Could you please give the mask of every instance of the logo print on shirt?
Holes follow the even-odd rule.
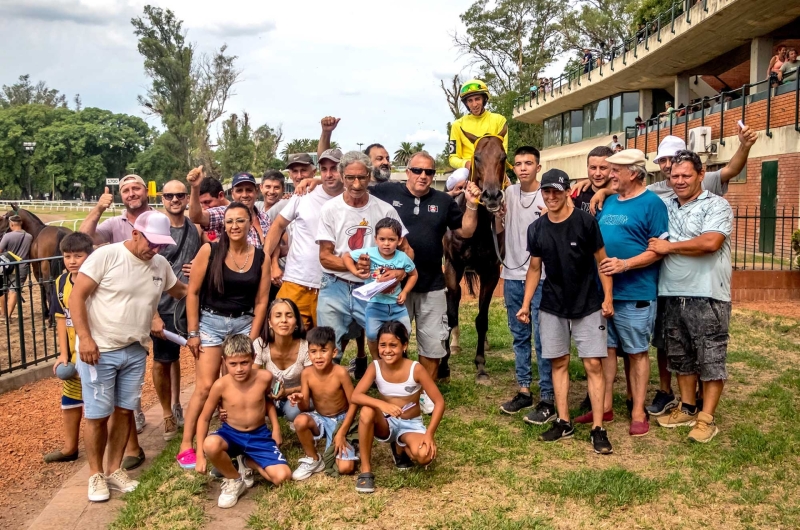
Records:
[[[362,221],[357,225],[349,228],[345,230],[346,235],[350,236],[348,240],[348,246],[350,250],[355,250],[363,248],[364,246],[366,236],[372,234],[372,229],[368,225],[368,221],[362,217]]]
[[[392,206],[396,208],[402,207],[402,203],[396,200],[395,200],[393,201],[392,202]]]
[[[432,213],[437,213],[438,211],[438,206],[436,205],[428,205],[428,211]]]
[[[573,247],[577,247],[577,242],[570,242],[570,245]]]

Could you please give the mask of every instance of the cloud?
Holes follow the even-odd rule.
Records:
[[[447,135],[437,130],[425,130],[417,129],[414,133],[406,135],[405,140],[406,141],[414,143],[420,142],[424,143],[427,147],[444,145],[448,139]]]
[[[93,9],[77,1],[71,0],[64,2],[44,0],[46,1],[29,1],[0,4],[0,14],[9,19],[26,19],[41,22],[71,22],[82,25],[104,26],[120,20],[123,14],[118,10]]]
[[[274,21],[267,20],[258,22],[240,21],[224,22],[208,25],[203,28],[215,35],[226,38],[247,37],[252,37],[275,30],[276,26]]]

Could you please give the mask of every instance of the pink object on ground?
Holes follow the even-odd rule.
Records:
[[[574,423],[585,424],[593,424],[593,415],[592,411],[590,411],[578,417],[574,421]],[[612,411],[604,412],[603,415],[602,420],[604,423],[608,423],[613,422],[614,417],[613,410]]]
[[[176,459],[180,466],[184,469],[195,469],[196,463],[196,453],[193,448],[184,451],[178,454]]]

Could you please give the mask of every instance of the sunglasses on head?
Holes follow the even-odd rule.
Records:
[[[435,174],[436,170],[434,169],[427,169],[412,167],[411,167],[407,169],[412,172],[412,173],[416,175],[420,175],[423,173],[427,176],[432,178]]]
[[[179,200],[183,200],[187,197],[187,193],[163,193],[162,196],[164,199],[170,202],[177,198]]]

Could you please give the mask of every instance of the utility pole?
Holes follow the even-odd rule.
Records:
[[[36,146],[36,142],[23,142],[23,147],[29,158],[32,156]],[[29,198],[32,198],[32,186],[30,164],[30,159],[27,165],[27,174],[28,188]]]
[[[362,149],[362,147],[364,144],[362,143],[357,143],[358,147],[359,147],[359,151],[363,150]]]

